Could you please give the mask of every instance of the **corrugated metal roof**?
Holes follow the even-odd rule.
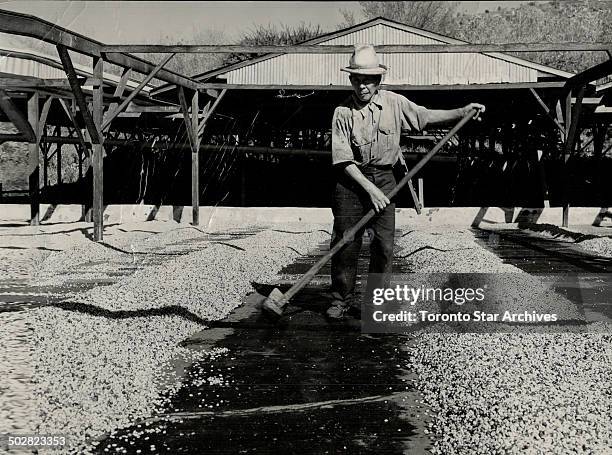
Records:
[[[470,53],[446,54],[406,53],[404,54],[380,54],[381,62],[390,68],[384,82],[390,84],[435,85],[536,82],[539,70],[480,53]],[[349,54],[285,54],[226,72],[227,84],[321,85],[347,85],[347,74],[338,70],[347,65]],[[393,27],[386,24],[378,23],[369,27],[323,41],[317,44],[340,45],[349,45],[357,43],[384,44],[445,44],[442,41]]]
[[[66,78],[66,75],[62,68],[61,62],[59,58],[35,51],[13,48],[2,48],[0,51],[0,72],[20,76],[25,76],[34,77],[42,79],[55,79]],[[75,70],[81,75],[92,76],[92,69],[80,64],[74,63]],[[112,73],[104,72],[104,79],[116,84],[120,81],[120,77]],[[138,86],[138,82],[134,81],[129,81],[128,86],[134,88]],[[148,84],[143,90],[146,92],[152,90],[155,86]]]

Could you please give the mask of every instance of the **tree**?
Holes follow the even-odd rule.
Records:
[[[165,68],[179,73],[191,77],[222,66],[229,54],[213,53],[177,53],[167,64]],[[227,41],[225,33],[223,31],[208,29],[202,29],[198,30],[194,29],[192,34],[187,38],[181,38],[171,37],[167,35],[160,37],[155,44],[180,45],[186,45],[197,44],[201,45],[216,44],[225,44]],[[139,54],[145,59],[155,63],[161,62],[166,54],[153,53]]]
[[[592,1],[575,1],[524,4],[514,8],[501,8],[496,11],[472,15],[463,14],[457,17],[454,37],[474,43],[519,43],[572,42],[607,42],[612,31],[612,2]],[[601,52],[548,52],[544,53],[518,53],[517,56],[568,71],[581,71],[600,62],[606,57]]]
[[[457,13],[458,2],[438,1],[421,1],[417,2],[397,1],[361,1],[359,4],[361,8],[360,14],[366,19],[371,19],[377,17],[383,17],[407,24],[411,26],[435,32],[446,34],[454,31],[454,24]],[[344,22],[341,26],[350,26],[356,24],[356,19],[355,14],[345,9],[340,11],[344,18]]]
[[[612,2],[593,0],[566,0],[568,1],[536,2],[472,14],[458,12],[457,2],[401,2],[367,1],[359,2],[361,9],[360,14],[365,20],[380,16],[420,28],[428,30],[473,43],[494,43],[597,42],[607,42],[612,34]],[[607,57],[601,52],[550,52],[546,53],[516,53],[519,57],[568,71],[581,71],[600,62]],[[358,21],[351,11],[341,10],[344,20],[343,26],[353,25]]]
[[[303,22],[296,26],[282,25],[278,26],[271,24],[266,26],[262,25],[257,25],[241,37],[239,44],[248,46],[265,45],[289,45],[298,44],[321,35],[324,32],[320,25],[316,25]],[[224,64],[230,64],[258,56],[259,54],[233,53],[224,59]]]

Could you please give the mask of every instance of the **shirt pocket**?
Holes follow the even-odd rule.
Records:
[[[372,142],[371,133],[366,132],[359,129],[354,129],[351,134],[351,143],[354,153],[358,159],[362,163],[366,163],[370,161],[371,155]]]
[[[399,147],[400,130],[396,127],[394,119],[383,115],[381,118],[379,125],[379,138],[382,147],[384,147],[385,151],[389,151],[394,150]]]

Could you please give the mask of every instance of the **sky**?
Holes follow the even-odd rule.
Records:
[[[108,44],[159,44],[162,37],[167,36],[176,40],[192,36],[195,30],[210,29],[223,32],[227,43],[231,42],[255,25],[312,23],[321,25],[324,30],[331,30],[343,21],[340,9],[357,12],[359,8],[358,2],[304,2],[220,1],[216,2],[112,1],[30,1],[24,0],[12,1],[0,0],[0,8],[37,16],[61,26]],[[474,1],[459,3],[463,11],[472,12],[518,5],[525,2],[509,1]]]

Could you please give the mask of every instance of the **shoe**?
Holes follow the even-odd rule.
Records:
[[[329,319],[336,320],[341,320],[345,319],[345,317],[349,309],[347,306],[338,304],[333,304],[326,310],[326,315]]]

